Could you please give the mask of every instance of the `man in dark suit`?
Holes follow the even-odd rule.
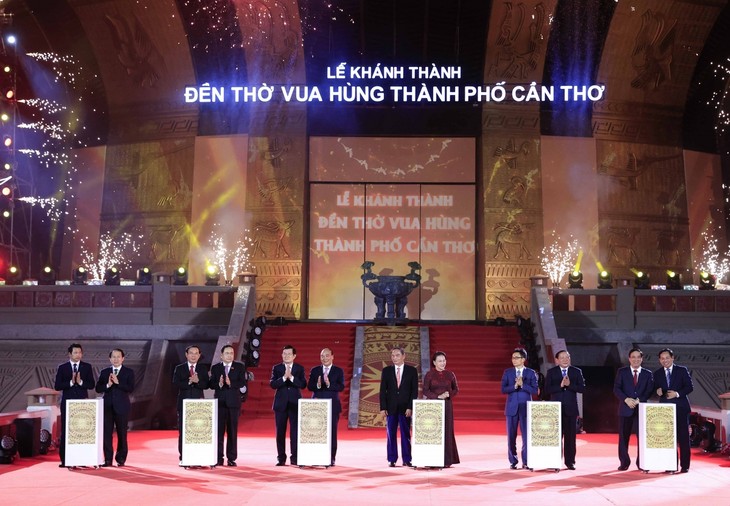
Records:
[[[134,373],[132,369],[123,366],[125,355],[123,349],[115,348],[109,354],[111,366],[101,371],[96,386],[96,392],[104,394],[104,424],[103,437],[104,467],[112,466],[112,461],[114,456],[113,447],[113,433],[116,426],[117,442],[116,463],[121,467],[125,465],[128,453],[127,432],[128,419],[131,408],[129,394],[133,392],[135,384]]]
[[[502,393],[507,395],[505,407],[505,413],[507,425],[508,443],[508,457],[511,469],[516,469],[518,461],[516,447],[516,441],[518,425],[522,438],[521,456],[523,469],[528,469],[526,421],[527,415],[527,402],[532,400],[532,396],[537,394],[537,374],[531,369],[524,366],[527,355],[526,349],[517,348],[512,353],[512,362],[513,366],[505,370],[502,377],[501,386]]]
[[[676,407],[676,420],[677,438],[679,449],[681,473],[687,473],[690,466],[690,458],[689,417],[691,409],[688,396],[693,390],[693,381],[687,368],[674,364],[674,355],[671,349],[665,348],[659,352],[659,360],[662,366],[653,373],[653,380],[657,395],[660,397],[660,403],[673,403]]]
[[[183,404],[183,400],[188,399],[202,399],[204,396],[204,390],[209,388],[209,377],[207,368],[199,362],[201,355],[200,348],[196,345],[189,345],[185,351],[186,361],[176,366],[173,373],[173,384],[178,388],[177,407],[179,436],[178,441],[179,458],[182,462]]]
[[[218,465],[224,465],[224,432],[228,434],[225,454],[228,466],[236,466],[237,452],[237,431],[242,402],[240,389],[246,384],[246,368],[243,363],[234,361],[235,352],[232,345],[228,344],[221,348],[221,362],[212,366],[211,371],[210,387],[215,391],[215,397],[218,401]]]
[[[282,363],[273,366],[270,382],[270,387],[276,391],[272,408],[275,415],[277,454],[277,466],[282,466],[286,464],[286,438],[287,422],[289,423],[290,443],[291,456],[290,461],[292,465],[297,465],[298,421],[298,401],[301,397],[301,389],[305,389],[307,385],[304,368],[300,365],[295,363],[296,351],[292,345],[286,345],[282,351]]]
[[[54,384],[54,390],[62,392],[61,405],[60,444],[59,449],[60,463],[59,467],[65,467],[65,434],[66,412],[66,401],[70,399],[88,399],[88,390],[94,389],[95,384],[94,375],[91,365],[82,361],[83,353],[82,345],[73,342],[68,348],[69,361],[63,363],[58,366]]]
[[[643,353],[639,348],[635,347],[630,350],[628,355],[630,366],[620,368],[617,372],[614,384],[614,394],[619,401],[618,413],[619,417],[619,433],[618,454],[620,462],[618,470],[623,471],[628,469],[631,463],[628,448],[632,432],[637,433],[638,440],[638,409],[639,403],[646,402],[653,393],[653,380],[651,371],[641,367],[643,360]],[[636,466],[640,469],[640,454],[637,448]]]
[[[395,467],[395,463],[398,459],[397,438],[397,432],[400,428],[402,460],[404,466],[411,467],[411,455],[410,432],[413,402],[418,396],[418,373],[415,367],[405,364],[405,352],[403,348],[397,347],[391,350],[391,358],[394,365],[384,367],[381,375],[380,392],[380,415],[386,418],[387,438],[387,456],[390,467]]]
[[[342,369],[333,364],[334,356],[332,352],[329,348],[324,348],[320,354],[320,359],[322,364],[311,369],[308,385],[308,389],[313,392],[313,398],[318,399],[331,399],[332,403],[332,419],[331,424],[332,428],[331,437],[331,465],[335,466],[335,461],[337,449],[337,426],[339,417],[342,410],[339,393],[344,390],[344,373]]]
[[[577,393],[583,393],[585,389],[585,383],[582,372],[579,368],[571,366],[570,354],[564,349],[555,354],[558,365],[548,370],[545,382],[545,389],[551,400],[561,402],[561,417],[564,461],[568,470],[575,470],[576,442],[577,420],[579,413],[577,398]]]

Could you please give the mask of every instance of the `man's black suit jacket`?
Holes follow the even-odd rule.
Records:
[[[405,414],[405,411],[413,408],[413,400],[418,399],[418,373],[416,368],[410,365],[404,364],[400,387],[397,386],[395,365],[387,366],[382,370],[380,389],[380,410],[386,410],[388,415]]]
[[[94,389],[95,385],[93,370],[91,365],[82,361],[79,362],[78,370],[83,385],[74,384],[72,387],[71,382],[73,378],[73,370],[70,361],[58,365],[57,373],[54,384],[54,390],[62,392],[62,405],[65,405],[65,401],[69,399],[88,399],[88,390]]]
[[[280,363],[273,366],[270,382],[271,388],[276,390],[272,408],[275,411],[287,411],[288,404],[292,403],[296,404],[301,397],[301,392],[307,385],[304,368],[300,364],[292,363],[292,374],[293,378],[285,381],[283,377],[286,371],[286,367],[284,363]]]
[[[545,381],[545,387],[546,391],[550,396],[550,401],[558,401],[562,403],[562,416],[578,416],[579,412],[577,400],[577,393],[583,393],[585,389],[585,381],[581,369],[573,366],[568,367],[567,374],[571,384],[564,388],[560,386],[562,379],[562,372],[560,366],[556,366],[548,370]]]
[[[225,377],[223,387],[220,386],[220,379],[225,376],[225,366],[222,362],[212,365],[209,387],[215,391],[215,398],[219,400],[219,404],[222,404],[230,408],[241,408],[242,402],[240,388],[246,384],[246,367],[244,363],[234,361],[231,364],[229,372],[230,386],[225,383]]]
[[[203,391],[209,387],[209,380],[208,369],[203,365],[198,363],[194,366],[199,379],[198,383],[189,384],[190,373],[187,361],[175,367],[173,375],[173,383],[179,390],[177,400],[177,408],[178,412],[182,413],[183,403],[183,399],[200,399],[204,397]]]
[[[671,378],[671,384],[667,385],[665,368],[657,369],[653,374],[654,391],[661,387],[663,394],[660,398],[660,403],[672,403],[676,405],[677,409],[681,409],[689,413],[691,409],[688,395],[693,392],[693,382],[688,370],[686,367],[675,364],[673,364]],[[668,390],[676,391],[680,396],[669,400],[665,395]]]
[[[112,383],[111,386],[107,387],[111,373],[113,372],[113,367],[110,366],[100,372],[99,379],[96,384],[96,392],[105,394],[103,395],[105,409],[111,408],[116,413],[122,415],[128,415],[131,409],[131,404],[129,394],[133,392],[135,384],[134,371],[126,366],[120,366],[117,376],[119,384]]]
[[[338,416],[342,410],[339,392],[343,391],[345,387],[344,380],[344,371],[339,367],[334,365],[330,366],[328,377],[330,384],[328,388],[323,378],[323,365],[312,367],[307,387],[313,394],[313,398],[318,399],[332,399],[332,409],[333,415]],[[317,387],[318,381],[321,377],[320,388]]]

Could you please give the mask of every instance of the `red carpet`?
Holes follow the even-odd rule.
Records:
[[[0,465],[2,485],[0,504],[33,506],[74,505],[80,506],[131,502],[139,506],[150,505],[250,504],[255,505],[343,504],[352,505],[392,504],[444,505],[449,504],[540,504],[580,506],[625,505],[730,505],[730,462],[726,456],[704,454],[694,448],[689,474],[644,474],[637,471],[617,472],[616,434],[592,434],[579,436],[576,470],[558,472],[510,470],[506,459],[504,431],[500,422],[456,422],[456,433],[462,464],[443,470],[423,470],[386,466],[384,429],[347,429],[343,420],[340,426],[340,448],[336,467],[327,469],[276,467],[272,417],[242,422],[240,434],[238,468],[186,469],[177,466],[176,431],[143,431],[130,433],[130,452],[127,467],[77,470],[58,469],[58,454],[20,459],[9,465]]]

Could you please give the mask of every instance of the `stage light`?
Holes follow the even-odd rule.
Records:
[[[138,270],[137,275],[136,285],[152,285],[152,275],[151,271],[148,267],[144,267]]]
[[[186,268],[180,265],[173,274],[173,285],[188,285],[188,272]]]
[[[42,270],[39,275],[38,284],[41,285],[55,285],[56,281],[56,273],[54,269],[49,266],[45,266]]]
[[[214,265],[210,264],[206,266],[205,275],[205,286],[220,286],[220,274],[218,268]]]
[[[716,277],[708,272],[700,272],[700,285],[699,290],[714,290],[716,282]]]
[[[83,267],[81,266],[74,269],[72,273],[72,285],[86,285],[88,278],[88,271]]]
[[[7,100],[11,100],[14,98],[15,94],[14,90],[13,89],[9,89],[5,92],[5,96]]]
[[[649,275],[641,271],[636,271],[635,274],[634,284],[636,289],[650,289],[650,284]]]
[[[5,73],[9,73],[13,70],[12,69],[9,65],[5,65],[3,68],[3,70]]]
[[[2,186],[2,190],[1,188],[0,193],[4,197],[8,198],[12,198],[13,190],[11,186],[7,185],[6,186]]]
[[[10,44],[12,45],[16,44],[17,40],[16,36],[12,34],[11,34],[6,37],[6,41]]]
[[[573,271],[568,275],[569,288],[574,289],[583,289],[582,283],[583,281],[583,274],[579,271]]]
[[[612,275],[607,271],[603,270],[598,273],[598,289],[613,289],[612,280]]]
[[[111,267],[106,269],[104,276],[104,284],[107,286],[120,286],[120,270],[115,266]]]
[[[8,210],[4,210],[2,213],[3,218],[9,218],[11,215],[10,211]]]
[[[681,274],[677,273],[673,271],[668,271],[667,274],[666,288],[669,290],[682,290],[683,288],[681,278]]]
[[[7,113],[3,112],[4,113],[0,113],[0,121],[1,119],[4,123],[5,122],[9,121],[10,117]]]
[[[10,464],[14,459],[17,452],[17,442],[12,436],[8,435],[4,435],[0,440],[0,464]]]
[[[246,334],[247,339],[245,345],[245,362],[248,367],[254,367],[258,366],[260,359],[261,339],[266,327],[266,321],[265,317],[260,317],[255,320],[251,320],[249,329]]]
[[[13,144],[13,140],[11,136],[7,135],[5,135],[3,139],[3,143],[5,147],[10,148],[12,145]]]
[[[40,434],[40,440],[39,453],[42,455],[46,455],[48,452],[51,443],[52,437],[50,432],[46,429],[41,429]]]
[[[16,266],[10,266],[7,271],[6,278],[6,285],[22,285],[22,271]]]

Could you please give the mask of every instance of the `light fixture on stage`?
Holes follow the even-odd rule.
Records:
[[[8,198],[12,198],[13,190],[12,186],[8,185],[4,185],[0,190],[0,194],[4,197]]]
[[[6,285],[22,285],[22,271],[18,267],[13,265],[8,268],[6,276]]]
[[[50,432],[46,429],[41,429],[40,434],[40,439],[39,454],[43,455],[47,454],[51,443],[52,437]]]
[[[115,266],[111,267],[106,269],[104,276],[104,284],[107,286],[120,286],[120,270]]]
[[[715,276],[707,272],[700,272],[700,283],[699,290],[714,290],[715,288],[716,280]]]
[[[677,273],[673,271],[668,271],[667,273],[666,290],[681,290],[683,289],[681,277],[681,274]]]
[[[596,288],[603,289],[609,289],[613,288],[612,281],[612,277],[610,273],[605,270],[601,270],[598,275],[598,287]]]
[[[86,285],[88,278],[88,272],[83,266],[79,266],[73,270],[72,275],[72,285]]]
[[[571,289],[583,289],[582,283],[583,281],[583,277],[582,272],[575,270],[570,273],[568,277],[569,287]]]
[[[220,286],[220,273],[216,265],[208,264],[205,271],[205,286]]]
[[[174,271],[173,276],[173,285],[188,285],[188,272],[186,268],[181,266]]]
[[[247,339],[245,345],[245,362],[248,367],[254,367],[258,366],[260,358],[261,339],[266,327],[266,321],[265,317],[258,317],[257,319],[250,322],[250,328],[246,334]]]
[[[5,135],[3,138],[3,145],[7,148],[11,148],[13,144],[13,138],[9,135]]]
[[[152,285],[152,275],[151,271],[148,267],[144,267],[138,270],[137,275],[136,285]]]
[[[649,275],[642,271],[636,271],[635,274],[634,284],[636,289],[650,289],[650,284]]]
[[[10,464],[14,459],[17,452],[17,442],[12,436],[8,435],[4,435],[0,440],[0,464]]]
[[[54,269],[50,266],[45,266],[41,271],[39,275],[38,282],[39,285],[55,285],[56,281],[56,273]]]

